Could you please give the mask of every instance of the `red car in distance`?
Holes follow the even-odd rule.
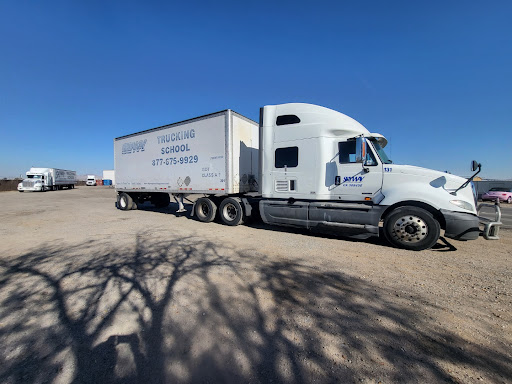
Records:
[[[489,200],[496,201],[497,197],[502,202],[507,202],[508,204],[512,204],[512,189],[508,188],[500,187],[492,187],[488,192],[483,194],[481,198],[484,201]]]

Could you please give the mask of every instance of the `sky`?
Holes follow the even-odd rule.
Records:
[[[102,170],[114,168],[113,141],[116,137],[231,108],[257,122],[261,106],[293,102],[313,103],[339,111],[357,120],[372,132],[379,132],[388,138],[387,153],[394,163],[409,164],[469,176],[471,159],[482,163],[482,178],[512,179],[512,1],[300,1],[137,1],[123,0],[53,1],[0,0],[0,178],[21,176],[32,166],[77,170],[78,175],[91,174],[102,175]]]

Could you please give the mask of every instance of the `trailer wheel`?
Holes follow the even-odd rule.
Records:
[[[135,204],[133,200],[129,194],[123,192],[118,195],[117,206],[120,210],[128,210],[133,209],[133,205]]]
[[[391,212],[386,218],[384,222],[384,234],[387,240],[393,245],[400,248],[417,251],[428,249],[435,245],[440,235],[440,223],[435,219],[431,213],[421,208],[410,206],[406,206],[400,207]]]
[[[241,224],[244,222],[245,216],[242,205],[240,200],[235,198],[225,198],[221,203],[219,209],[220,217],[223,223],[230,226],[236,226]]]
[[[217,207],[211,199],[202,197],[204,198],[200,198],[196,201],[195,208],[195,213],[198,218],[201,222],[209,222],[213,221],[216,215]]]

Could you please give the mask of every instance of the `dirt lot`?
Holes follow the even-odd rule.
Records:
[[[107,187],[82,187],[72,190],[38,193],[3,192],[0,213],[0,355],[0,383],[212,382],[348,382],[388,383],[403,382],[473,382],[512,383],[512,231],[503,229],[501,240],[462,242],[441,239],[435,249],[415,253],[388,247],[382,240],[356,241],[272,228],[259,223],[232,228],[217,223],[205,224],[175,212],[176,205],[158,210],[148,207],[126,212],[115,209],[115,191]]]

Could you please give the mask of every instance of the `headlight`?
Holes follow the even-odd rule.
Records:
[[[465,201],[461,200],[452,200],[449,202],[463,209],[470,210],[468,211],[473,211],[474,209],[474,207],[469,203]]]

